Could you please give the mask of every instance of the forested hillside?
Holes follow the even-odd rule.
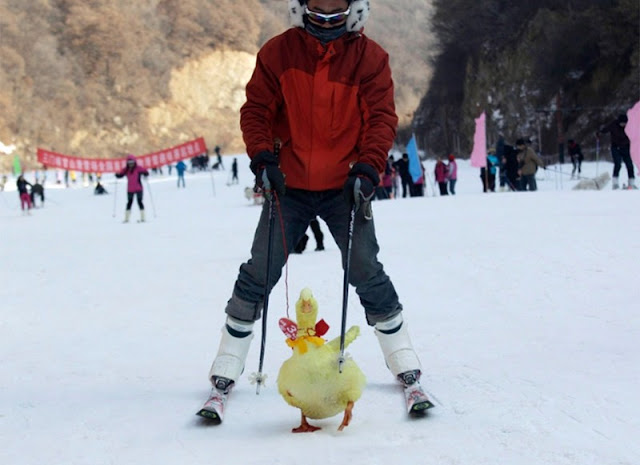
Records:
[[[570,137],[579,140],[592,150],[595,144],[594,133],[600,124],[628,109],[640,98],[640,74],[638,65],[639,29],[639,6],[637,0],[541,0],[529,2],[449,0],[435,0],[433,26],[439,45],[439,54],[434,63],[434,78],[412,122],[421,146],[426,146],[433,156],[453,151],[465,156],[470,153],[474,118],[486,110],[488,139],[491,144],[502,133],[509,143],[522,136],[531,137],[535,145],[541,140],[543,153],[556,155]]]
[[[220,144],[226,153],[243,150],[238,121],[238,111],[244,100],[244,87],[251,74],[257,50],[269,38],[288,27],[287,0],[0,0],[0,142],[17,147],[15,152],[27,166],[33,165],[37,146],[77,156],[114,157],[129,153],[146,153],[202,135],[210,145]],[[427,88],[430,56],[430,0],[373,0],[370,19],[365,32],[389,49],[395,79],[398,111],[404,123],[408,123]],[[7,171],[11,157],[0,157],[0,169]]]

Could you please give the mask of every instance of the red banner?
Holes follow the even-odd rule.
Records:
[[[102,173],[117,172],[123,169],[126,163],[126,158],[108,159],[85,158],[66,155],[38,148],[37,151],[37,157],[38,161],[48,168],[57,168],[82,172]],[[136,156],[137,161],[140,166],[147,168],[155,168],[173,163],[205,153],[207,148],[203,137],[166,149],[140,156]]]

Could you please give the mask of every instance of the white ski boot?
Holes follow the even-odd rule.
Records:
[[[399,314],[388,321],[378,322],[375,326],[375,333],[377,337],[387,365],[391,372],[396,377],[405,372],[413,370],[420,370],[421,366],[418,358],[413,348],[407,329],[407,325],[403,320],[402,314]]]
[[[253,336],[252,329],[254,323],[238,320],[228,316],[226,323],[222,330],[222,336],[218,352],[209,372],[209,379],[213,385],[210,396],[203,406],[196,414],[216,423],[222,423],[224,416],[224,409],[230,390],[243,371],[245,362]]]
[[[222,330],[222,335],[219,347],[218,352],[209,372],[209,379],[212,383],[214,387],[223,387],[226,393],[243,372],[245,362],[253,336],[252,330],[254,323],[235,319],[231,317],[227,317],[226,323]],[[232,382],[225,385],[225,381],[220,381],[221,378]]]
[[[407,328],[407,324],[403,322],[402,313],[389,320],[375,324],[375,332],[382,350],[387,365],[392,374],[403,384],[405,398],[407,405],[407,411],[411,414],[421,412],[434,406],[422,388],[419,382],[421,374],[421,364],[412,345]]]
[[[130,219],[131,211],[129,209],[125,211],[125,217],[123,221],[123,223],[128,223]]]
[[[619,178],[617,177],[613,177],[612,180],[612,189],[614,190],[618,190],[619,188]]]
[[[629,189],[633,190],[638,189],[635,182],[635,178],[630,178],[629,181]]]

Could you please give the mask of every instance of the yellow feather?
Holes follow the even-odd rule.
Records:
[[[278,376],[278,390],[288,404],[300,409],[305,416],[312,419],[328,418],[344,411],[349,402],[356,402],[360,397],[367,380],[355,361],[349,358],[345,362],[342,373],[338,372],[339,337],[324,345],[324,339],[315,336],[315,325],[317,317],[318,306],[309,289],[305,287],[296,305],[296,312],[300,337],[294,341],[287,340],[287,344],[294,349],[291,357],[283,363]],[[359,328],[355,325],[346,333],[345,346],[359,336]]]

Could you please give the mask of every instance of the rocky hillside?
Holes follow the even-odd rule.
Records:
[[[541,0],[534,2],[510,2],[499,0],[476,2],[469,0],[435,0],[433,23],[440,53],[434,63],[434,74],[430,87],[412,122],[421,147],[426,146],[429,155],[435,156],[453,152],[465,157],[470,153],[475,117],[486,110],[488,143],[494,143],[501,134],[510,144],[520,137],[530,137],[543,153],[558,157],[565,149],[567,140],[573,138],[581,142],[588,157],[595,153],[595,131],[604,123],[626,111],[640,99],[639,48],[639,3],[635,0]]]
[[[287,27],[287,0],[28,0],[1,0],[0,5],[0,143],[17,146],[15,151],[28,166],[33,166],[37,147],[79,156],[114,157],[129,153],[146,153],[201,136],[211,145],[220,144],[226,153],[243,150],[238,121],[238,111],[244,100],[244,87],[251,74],[257,50],[265,40]],[[366,33],[390,51],[396,85],[398,111],[404,123],[408,123],[427,88],[431,53],[430,30],[430,0],[375,0]],[[9,157],[1,157],[0,169],[8,170]]]

